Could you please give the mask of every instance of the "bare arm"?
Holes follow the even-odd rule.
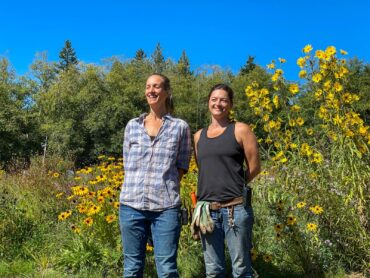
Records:
[[[256,137],[248,125],[238,122],[235,126],[235,135],[238,142],[243,148],[244,152],[245,160],[248,168],[247,171],[247,178],[246,182],[249,183],[259,174],[261,170],[259,153],[258,148],[258,143]]]
[[[202,130],[203,129],[199,130],[194,134],[194,150],[195,160],[197,164],[197,146],[200,136]]]

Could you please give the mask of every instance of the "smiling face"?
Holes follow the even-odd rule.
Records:
[[[224,118],[228,118],[229,113],[232,107],[232,104],[228,94],[226,90],[220,89],[215,89],[210,95],[208,103],[208,107],[212,117],[220,119]]]
[[[166,100],[169,95],[164,86],[164,81],[162,77],[158,75],[151,75],[147,80],[146,84],[145,95],[148,103],[151,107],[162,108],[166,108],[166,103],[165,105]]]

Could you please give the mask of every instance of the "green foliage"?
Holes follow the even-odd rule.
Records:
[[[4,167],[8,168],[5,163],[17,158],[22,157],[28,160],[32,153],[39,151],[39,138],[37,122],[35,118],[35,115],[30,107],[32,100],[31,90],[28,83],[23,79],[17,80],[14,71],[9,63],[9,61],[4,58],[0,60],[0,124],[0,168],[4,162]]]

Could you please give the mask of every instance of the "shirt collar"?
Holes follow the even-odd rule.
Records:
[[[149,113],[144,112],[146,113],[141,114],[138,118],[138,122],[141,124],[142,124],[145,118],[148,114]],[[163,118],[164,121],[168,120],[172,120],[173,118],[171,114],[168,113],[164,115]]]

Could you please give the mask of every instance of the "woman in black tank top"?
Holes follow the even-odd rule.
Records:
[[[197,132],[194,136],[195,150],[199,171],[197,196],[199,201],[216,202],[220,204],[235,203],[234,200],[239,200],[243,193],[243,187],[260,173],[260,164],[257,141],[255,136],[247,124],[236,122],[230,122],[229,115],[233,102],[233,91],[229,86],[222,84],[217,84],[211,90],[208,97],[208,106],[211,116],[211,124]],[[250,252],[252,245],[251,241],[253,221],[253,211],[250,205],[239,204],[212,210],[211,215],[214,222],[214,229],[212,233],[201,234],[202,243],[207,276],[220,277],[225,277],[225,266],[224,247],[225,241],[228,246],[232,263],[233,277],[252,277],[251,259]]]

